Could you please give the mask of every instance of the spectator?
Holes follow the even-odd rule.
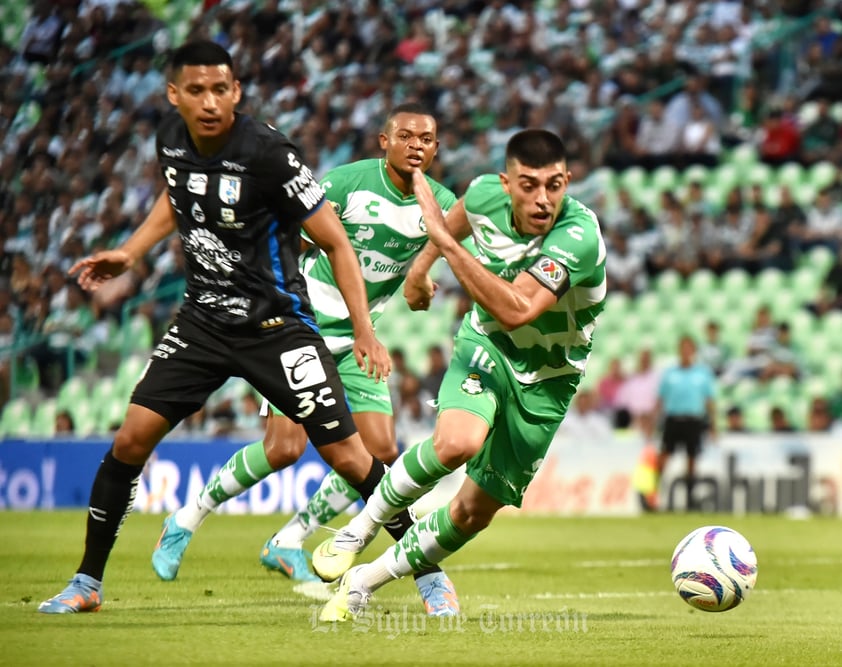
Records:
[[[742,410],[738,405],[734,405],[729,407],[726,413],[726,419],[725,430],[730,433],[744,433],[748,431],[744,421],[744,415]]]
[[[683,127],[680,141],[683,164],[703,164],[711,167],[718,163],[721,146],[719,131],[699,101],[694,101],[691,105],[690,121]]]
[[[681,130],[683,126],[676,123],[666,116],[663,101],[656,99],[649,102],[648,113],[642,120],[636,136],[636,144],[635,149],[638,163],[648,169],[652,169],[662,165],[673,165],[678,163],[681,144]]]
[[[800,352],[795,347],[791,339],[790,325],[786,322],[778,323],[775,342],[765,356],[765,362],[759,370],[758,378],[762,381],[768,381],[777,377],[788,377],[798,381],[803,375],[803,365]]]
[[[826,398],[820,397],[815,397],[811,400],[808,412],[806,426],[808,431],[813,432],[827,432],[832,431],[834,420],[830,407],[830,403]]]
[[[807,164],[812,164],[824,160],[838,163],[842,154],[842,126],[830,113],[830,101],[826,98],[820,98],[817,102],[817,117],[803,129],[801,145],[801,159]]]
[[[759,137],[759,153],[762,160],[771,165],[779,165],[789,161],[796,161],[800,156],[800,133],[794,123],[784,117],[782,110],[778,108],[768,112],[763,122]]]
[[[66,410],[62,410],[56,413],[54,421],[54,435],[59,436],[71,436],[75,435],[75,426],[72,414]]]
[[[623,369],[621,358],[613,358],[609,363],[607,372],[598,382],[596,391],[598,402],[598,408],[604,412],[613,416],[618,407],[618,396],[621,389],[626,380],[626,375]]]
[[[794,425],[790,422],[789,418],[783,408],[777,405],[771,407],[769,417],[771,429],[773,433],[791,433],[797,430]]]
[[[651,348],[641,348],[638,354],[638,362],[636,370],[630,374],[617,393],[616,398],[617,409],[626,409],[632,420],[632,424],[647,440],[651,438],[654,432],[659,380],[660,376],[653,363]]]
[[[720,325],[714,320],[708,320],[705,325],[705,333],[703,341],[699,344],[698,353],[698,358],[700,362],[706,364],[713,371],[716,376],[720,376],[724,370],[731,356],[731,352],[728,346],[720,340]]]

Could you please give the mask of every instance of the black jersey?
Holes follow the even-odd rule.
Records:
[[[290,140],[273,128],[245,115],[237,114],[229,140],[221,152],[209,158],[198,155],[181,116],[174,112],[163,119],[157,134],[157,152],[178,226],[186,259],[186,293],[182,311],[195,320],[225,330],[272,330],[282,324],[285,317],[297,317],[317,330],[298,262],[302,222],[322,205],[324,198],[322,189]]]

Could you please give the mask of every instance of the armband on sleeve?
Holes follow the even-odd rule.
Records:
[[[570,284],[568,271],[559,261],[547,256],[540,256],[536,262],[526,270],[531,275],[542,285],[551,291],[557,298],[561,298],[569,288]]]

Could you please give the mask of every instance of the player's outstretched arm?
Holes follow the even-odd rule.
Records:
[[[436,245],[449,264],[452,271],[469,295],[505,328],[511,330],[529,323],[556,303],[559,298],[525,271],[510,283],[491,272],[472,256],[449,231],[443,216],[430,188],[422,174],[417,170],[413,175],[415,194],[424,217],[430,242]],[[450,210],[455,216],[459,205]],[[463,206],[461,215],[465,215]]]
[[[330,206],[323,205],[303,223],[304,228],[309,237],[324,251],[330,262],[339,289],[347,305],[354,333],[354,354],[360,368],[377,381],[387,378],[391,369],[391,361],[387,350],[375,337],[370,315],[367,293],[357,257],[351,245],[343,226]]]
[[[122,246],[116,249],[98,252],[75,263],[67,272],[71,275],[78,273],[77,281],[84,290],[95,291],[106,281],[130,269],[139,258],[143,256],[157,243],[168,236],[176,227],[175,217],[165,189],[159,196],[143,223]]]
[[[404,295],[410,310],[427,310],[438,286],[429,276],[429,272],[433,264],[442,255],[439,249],[433,242],[428,242],[415,259],[409,269],[404,286]],[[461,199],[449,210],[444,224],[448,231],[455,239],[460,241],[468,237],[471,232],[470,225]]]

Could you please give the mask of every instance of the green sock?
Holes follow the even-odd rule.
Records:
[[[451,472],[438,458],[433,446],[433,438],[428,438],[399,457],[381,481],[368,504],[369,513],[373,520],[382,523],[428,491],[438,480]]]
[[[272,541],[277,547],[302,549],[303,541],[313,533],[320,526],[329,522],[356,501],[361,496],[339,474],[332,470],[325,476],[317,492],[310,498],[306,507],[295,514],[285,526],[273,536]]]
[[[212,479],[210,479],[197,498],[189,502],[176,513],[176,521],[178,525],[194,532],[211,511],[227,500],[238,495],[266,477],[274,471],[267,459],[262,440],[248,445],[236,452]]]
[[[454,524],[450,515],[449,504],[425,516],[412,527],[395,546],[389,549],[369,566],[373,579],[365,582],[374,589],[382,585],[393,578],[399,578],[431,567],[459,549],[475,536],[467,535]],[[383,574],[388,573],[389,577],[377,576],[378,572]]]

